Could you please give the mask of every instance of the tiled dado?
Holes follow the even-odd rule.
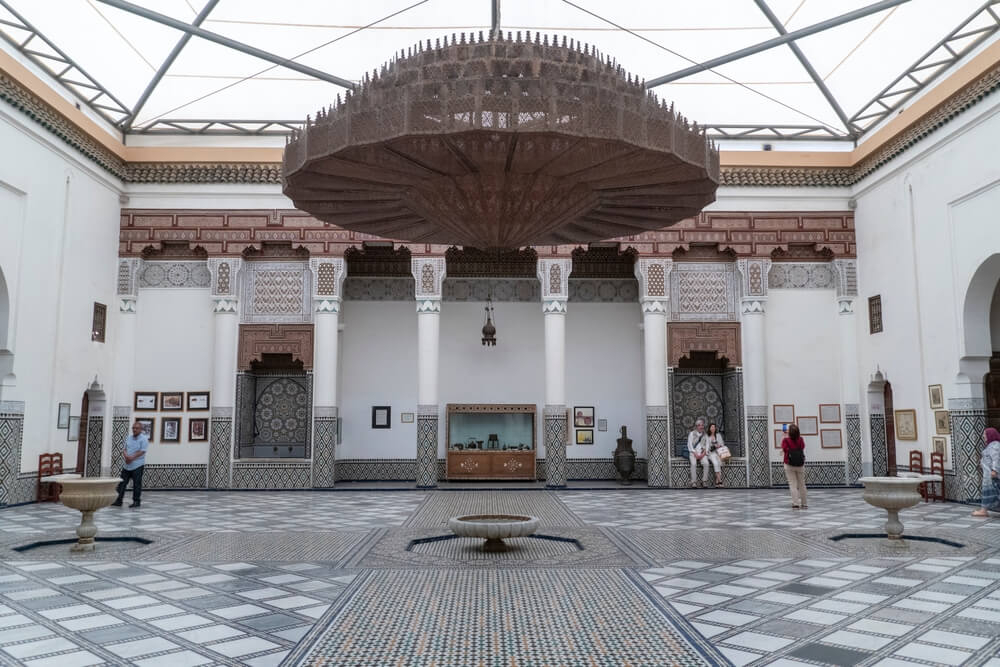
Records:
[[[805,465],[806,471],[806,484],[818,486],[846,486],[846,462],[811,462],[807,461]],[[785,476],[783,464],[779,462],[771,462],[772,486],[787,486],[788,482]]]
[[[207,464],[147,464],[144,468],[143,487],[149,489],[206,489]]]
[[[297,489],[312,488],[311,463],[283,463],[275,462],[243,463],[237,462],[232,465],[232,489]]]

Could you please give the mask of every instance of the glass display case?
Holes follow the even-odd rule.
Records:
[[[535,480],[536,420],[536,406],[524,404],[447,404],[447,478],[456,480],[463,479],[514,479]]]

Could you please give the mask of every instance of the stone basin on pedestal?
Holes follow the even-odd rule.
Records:
[[[76,474],[64,474],[45,477],[42,481],[59,483],[62,487],[60,499],[63,505],[82,512],[81,524],[77,527],[78,542],[71,547],[72,552],[94,551],[95,547],[95,537],[98,531],[93,519],[94,512],[110,505],[117,498],[117,486],[121,480],[113,477],[84,478]]]
[[[503,542],[503,538],[510,538],[527,536],[533,534],[537,529],[540,522],[539,517],[514,515],[470,515],[449,518],[449,527],[457,536],[486,538],[482,548],[484,552],[504,552],[508,550],[508,546]]]
[[[900,510],[917,505],[922,500],[918,489],[921,484],[925,482],[923,475],[912,477],[863,477],[858,480],[865,486],[863,494],[864,500],[871,505],[886,510],[888,514],[888,519],[884,526],[889,542],[894,546],[905,546],[903,539],[903,527],[898,514]]]

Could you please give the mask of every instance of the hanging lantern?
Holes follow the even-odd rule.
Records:
[[[492,300],[490,296],[485,307],[485,323],[482,329],[482,337],[481,341],[483,346],[496,346],[496,329],[493,323],[493,309]]]

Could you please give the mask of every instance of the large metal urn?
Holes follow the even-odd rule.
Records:
[[[631,485],[631,476],[635,469],[636,456],[635,452],[632,448],[632,440],[627,437],[626,426],[621,426],[621,437],[617,439],[617,447],[614,453],[614,463],[619,476],[618,481],[624,485]]]

